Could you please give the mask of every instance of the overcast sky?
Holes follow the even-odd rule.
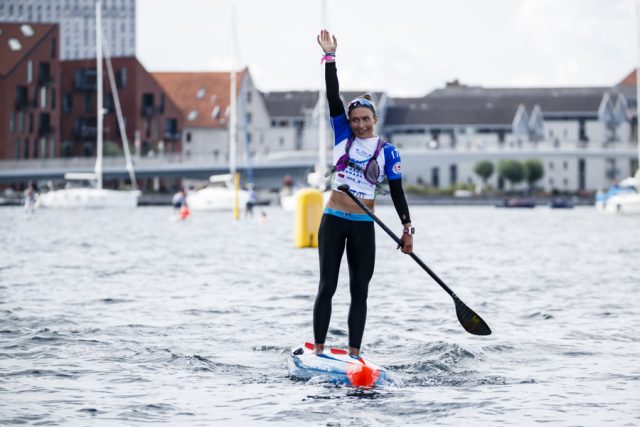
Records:
[[[326,0],[328,29],[338,37],[337,59],[341,88],[345,90],[383,90],[394,96],[421,96],[453,79],[469,84],[493,87],[531,86],[603,86],[615,84],[634,68],[638,60],[635,0]],[[240,64],[248,66],[259,89],[263,91],[317,89],[321,83],[320,50],[315,38],[323,22],[321,0],[235,0]],[[232,63],[232,0],[137,0],[137,55],[149,71],[228,71]]]

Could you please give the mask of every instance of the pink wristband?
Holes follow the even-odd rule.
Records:
[[[335,54],[326,54],[322,56],[321,59],[320,63],[322,64],[323,63],[330,60],[335,60]]]

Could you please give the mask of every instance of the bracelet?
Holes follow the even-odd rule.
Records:
[[[406,227],[403,229],[403,233],[406,234],[413,236],[415,233],[415,227],[411,226],[413,227]]]
[[[335,53],[326,53],[326,54],[322,56],[320,62],[321,64],[327,61],[334,60],[335,62]]]

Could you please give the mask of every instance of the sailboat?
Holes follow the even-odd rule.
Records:
[[[230,146],[229,159],[229,174],[215,175],[210,176],[209,181],[212,184],[222,184],[222,186],[210,185],[204,188],[191,192],[187,193],[187,203],[191,210],[234,210],[236,219],[238,219],[238,214],[239,206],[245,206],[249,198],[249,191],[237,189],[236,176],[237,126],[237,84],[236,59],[237,43],[235,23],[235,8],[234,6],[232,21],[233,30],[232,57],[232,69],[230,75],[230,95],[229,118],[229,142]]]
[[[103,188],[102,164],[103,160],[103,117],[104,113],[103,100],[103,50],[101,16],[101,3],[97,0],[96,5],[96,60],[97,82],[97,152],[95,168],[93,173],[65,173],[65,179],[70,181],[75,180],[88,180],[92,187],[67,188],[49,191],[40,195],[39,202],[41,207],[62,208],[95,208],[118,207],[127,208],[136,207],[140,194],[140,190],[113,190]],[[136,183],[126,135],[111,62],[107,53],[107,61],[110,83],[118,116],[120,131],[124,138],[123,145],[128,169],[135,189]]]

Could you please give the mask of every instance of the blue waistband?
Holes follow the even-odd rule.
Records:
[[[372,222],[373,220],[369,215],[364,213],[360,214],[361,213],[350,213],[330,208],[325,208],[324,213],[339,217],[347,220],[356,221],[367,221]]]

